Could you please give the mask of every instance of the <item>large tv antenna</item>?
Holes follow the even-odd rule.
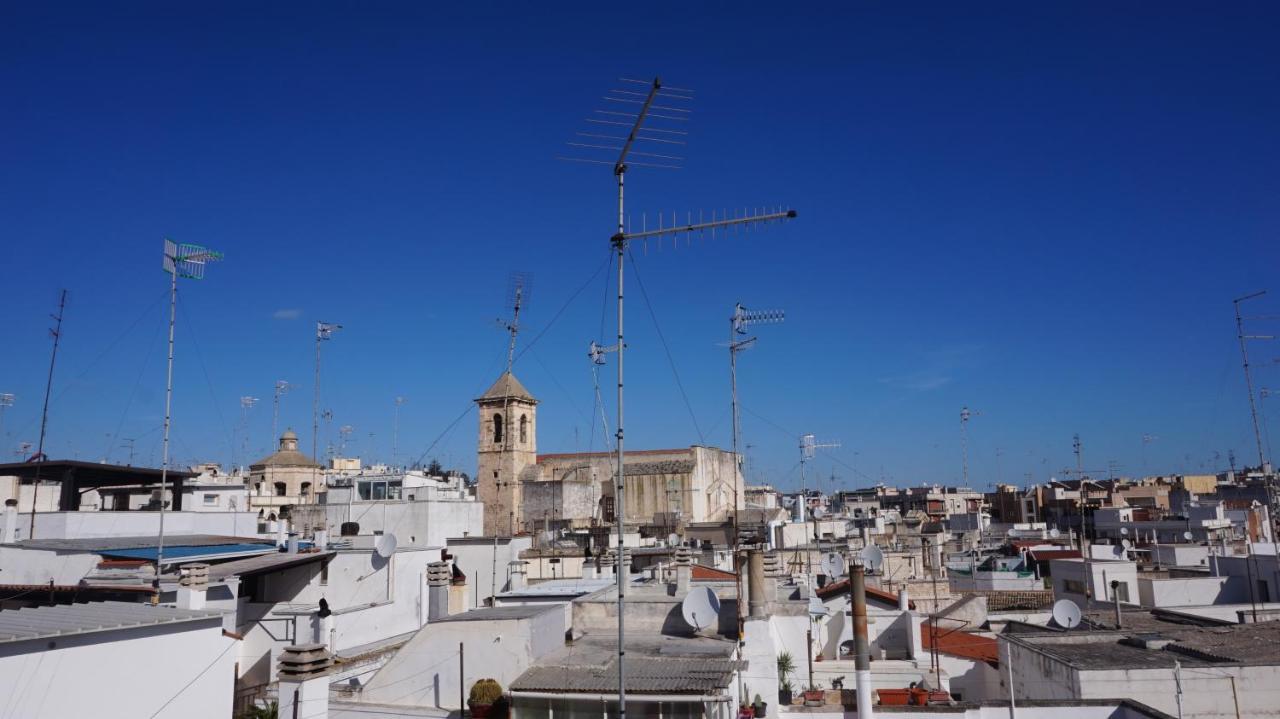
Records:
[[[334,332],[342,330],[344,326],[340,324],[317,321],[316,326],[315,359],[315,372],[313,402],[313,423],[311,460],[314,466],[317,462],[317,450],[319,415],[320,391],[321,347],[323,342],[330,340]],[[317,487],[317,482],[315,476],[315,467],[313,467],[313,473],[312,488]]]
[[[591,130],[577,132],[577,139],[567,145],[586,156],[565,156],[560,159],[611,166],[617,190],[617,226],[609,241],[616,255],[617,275],[617,344],[607,347],[592,344],[592,358],[598,365],[606,352],[617,352],[617,421],[615,431],[617,456],[614,493],[618,552],[621,557],[624,547],[625,503],[624,422],[624,280],[626,259],[631,242],[713,232],[723,229],[738,229],[794,218],[797,212],[790,209],[729,215],[713,213],[710,222],[701,214],[697,223],[689,212],[684,225],[659,219],[657,228],[650,230],[644,220],[639,231],[629,231],[625,206],[624,179],[631,166],[678,169],[685,158],[671,153],[686,144],[694,91],[665,85],[657,76],[651,81],[620,78],[621,86],[602,97],[609,109],[598,109],[586,120]],[[625,572],[617,572],[618,656],[618,719],[626,719],[625,650]]]
[[[194,244],[179,244],[165,238],[162,268],[171,276],[166,395],[163,428],[158,540],[153,602],[159,602],[160,580],[163,569],[164,530],[171,421],[175,327],[178,278],[203,279],[205,264],[223,259],[222,254]]]
[[[1268,291],[1262,290],[1237,298],[1233,300],[1243,369],[1245,375],[1252,421],[1259,462],[1259,471],[1268,473],[1267,461],[1264,451],[1262,437],[1259,426],[1258,412],[1254,397],[1254,390],[1247,351],[1247,340],[1275,340],[1275,335],[1256,335],[1246,334],[1245,320],[1275,320],[1276,316],[1245,317],[1241,315],[1240,306],[1242,302],[1263,296]],[[1274,508],[1271,504],[1269,492],[1269,508],[1274,516]]]
[[[506,370],[502,378],[507,384],[504,388],[502,419],[503,430],[501,436],[504,451],[510,449],[512,443],[513,429],[510,414],[511,384],[517,336],[520,330],[520,313],[528,304],[532,288],[532,277],[527,272],[513,272],[509,275],[506,296],[506,305],[511,308],[510,320],[499,319],[495,321],[509,334]]]

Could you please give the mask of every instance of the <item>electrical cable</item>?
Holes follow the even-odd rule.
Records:
[[[646,290],[632,251],[628,249],[628,255],[631,260],[634,274],[658,336],[662,345],[684,404],[689,414],[701,444],[706,445],[705,438],[698,424],[695,414],[680,378],[678,370]]]

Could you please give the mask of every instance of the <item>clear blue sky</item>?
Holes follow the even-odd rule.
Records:
[[[1071,434],[1083,435],[1086,466],[1150,472],[1200,469],[1255,457],[1230,299],[1270,286],[1254,313],[1280,312],[1280,44],[1280,11],[1274,3],[991,5],[881,5],[593,4],[562,10],[529,5],[170,3],[7,5],[0,24],[0,264],[4,269],[0,390],[18,395],[2,427],[4,454],[36,436],[50,341],[45,330],[60,287],[71,291],[47,437],[49,455],[124,460],[123,438],[137,438],[137,462],[157,461],[164,385],[162,237],[209,245],[227,254],[203,282],[182,283],[173,450],[180,461],[260,457],[269,447],[272,382],[285,378],[299,387],[283,399],[282,424],[297,427],[309,449],[314,321],[347,326],[324,350],[324,406],[354,428],[352,452],[389,460],[394,396],[403,395],[400,455],[416,459],[499,373],[506,339],[494,325],[511,270],[536,277],[525,342],[544,329],[577,288],[588,285],[521,359],[516,373],[540,399],[540,450],[588,449],[594,400],[586,343],[600,337],[605,262],[614,209],[610,169],[554,160],[618,76],[663,78],[698,91],[686,170],[630,172],[628,205],[637,213],[791,203],[801,216],[787,227],[638,255],[639,270],[707,444],[729,445],[726,321],[734,303],[787,310],[786,324],[761,328],[759,347],[741,357],[740,383],[753,478],[794,486],[798,432],[843,443],[813,468],[848,485],[960,480],[960,407],[982,411],[970,424],[971,484],[1037,478],[1072,464]],[[628,441],[632,448],[682,446],[700,441],[631,274]],[[473,472],[476,420],[471,412],[437,443],[430,455]],[[247,453],[239,440],[240,395],[262,399],[250,415]],[[1259,385],[1280,387],[1280,363],[1258,369]],[[1280,356],[1280,342],[1256,342],[1259,365]],[[1280,443],[1280,396],[1267,412]]]

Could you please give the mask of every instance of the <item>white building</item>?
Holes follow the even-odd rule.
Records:
[[[232,713],[233,685],[236,641],[224,635],[222,612],[184,610],[131,603],[97,602],[0,611],[0,673],[5,685],[3,704],[7,715],[27,719],[60,719],[83,717],[98,719],[137,719],[141,717],[181,717],[185,719],[227,719]]]

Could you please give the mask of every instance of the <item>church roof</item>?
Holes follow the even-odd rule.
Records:
[[[485,393],[475,401],[482,401],[504,399],[517,399],[536,403],[537,401],[514,375],[509,371],[503,373]]]
[[[251,465],[251,469],[258,467],[320,467],[320,465],[311,461],[310,457],[297,450],[280,450],[267,457],[260,460]]]

